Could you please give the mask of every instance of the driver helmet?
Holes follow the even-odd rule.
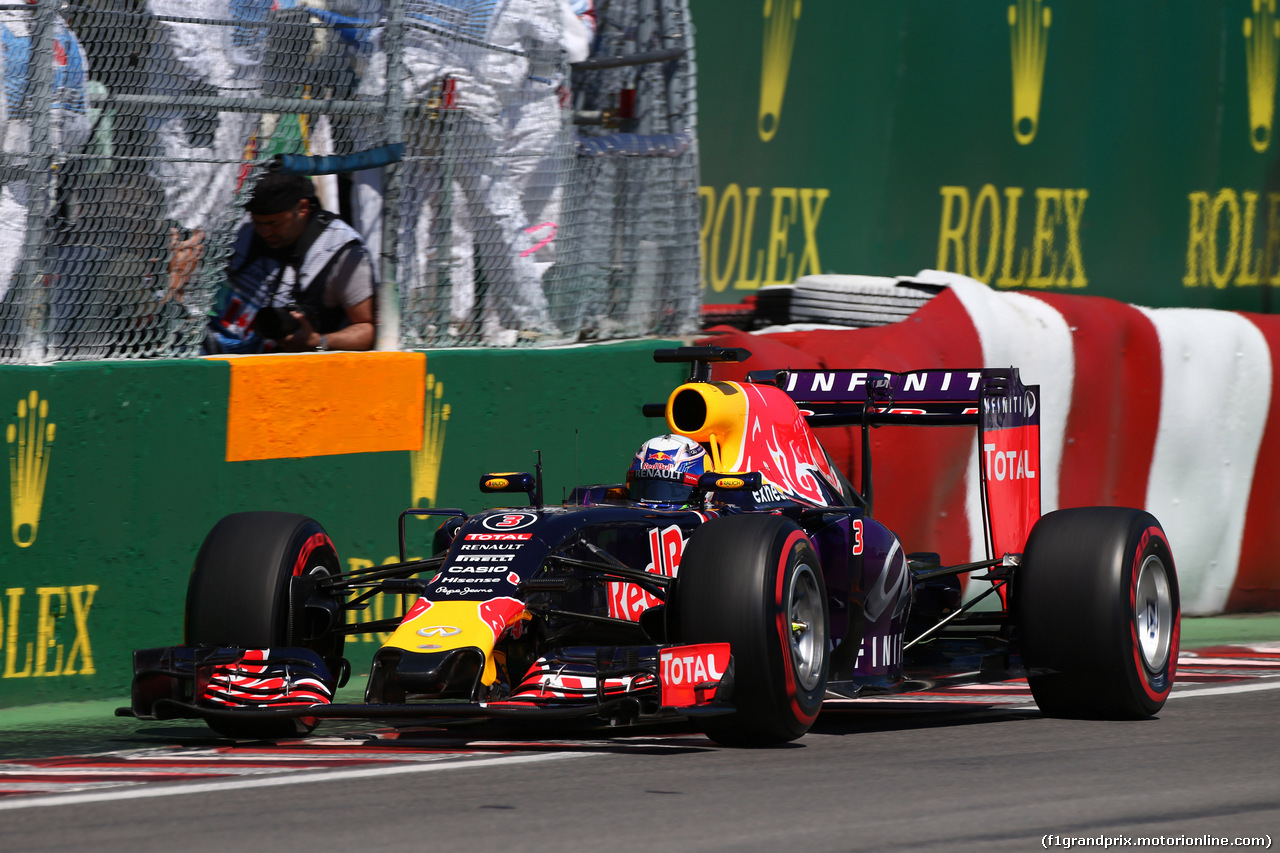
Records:
[[[707,454],[704,448],[688,437],[667,434],[652,438],[640,446],[627,473],[627,483],[632,499],[649,506],[666,509],[682,507],[688,503],[694,488],[684,483],[684,474],[701,475],[707,471]]]

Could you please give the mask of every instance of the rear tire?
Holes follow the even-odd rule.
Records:
[[[340,574],[340,566],[334,545],[319,523],[305,516],[279,512],[246,512],[226,516],[209,532],[196,558],[187,592],[185,644],[194,645],[232,646],[255,649],[279,647],[305,647],[322,656],[334,676],[342,670],[343,634],[314,623],[300,596],[291,595],[292,579]],[[208,719],[210,727],[227,737],[244,738],[284,737],[310,733],[317,725],[314,718],[233,721]]]
[[[1156,518],[1143,511],[1129,508],[1099,507],[1062,510],[1043,516],[1033,528],[1011,590],[1012,606],[1030,689],[1040,710],[1047,716],[1073,718],[1132,719],[1149,717],[1161,709],[1173,684],[1179,648],[1180,604],[1176,573],[1169,544]]]
[[[739,515],[710,520],[692,535],[682,558],[675,593],[675,619],[680,640],[687,643],[729,642],[734,662],[733,702],[737,710],[731,716],[703,718],[701,725],[711,739],[728,745],[761,746],[791,741],[804,735],[817,717],[826,690],[828,621],[826,589],[820,565],[805,532],[792,521],[779,516]]]

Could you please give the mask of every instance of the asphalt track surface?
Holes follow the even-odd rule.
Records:
[[[44,736],[0,737],[0,848],[6,851],[289,850],[424,851],[678,851],[1043,850],[1046,836],[1129,839],[1151,836],[1280,839],[1280,647],[1279,643],[1183,655],[1176,691],[1158,718],[1134,723],[1043,719],[1019,683],[899,699],[862,700],[829,706],[811,733],[792,746],[766,750],[726,750],[683,728],[586,733],[531,740],[527,729],[393,730],[364,725],[330,724],[306,741],[237,744],[211,737],[201,725],[112,720]]]

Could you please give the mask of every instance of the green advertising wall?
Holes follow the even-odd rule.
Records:
[[[397,556],[397,515],[409,505],[457,506],[469,511],[502,503],[504,496],[481,496],[476,483],[486,470],[532,470],[536,451],[542,449],[548,499],[556,500],[576,482],[621,481],[636,446],[662,425],[641,416],[642,403],[662,401],[683,378],[682,365],[655,365],[650,354],[661,341],[537,351],[445,351],[426,354],[425,400],[404,399],[405,418],[422,416],[424,441],[419,449],[228,462],[228,401],[232,367],[227,361],[202,360],[141,363],[88,363],[0,368],[0,409],[10,463],[9,527],[0,537],[0,706],[127,695],[132,649],[180,643],[185,587],[194,555],[208,529],[226,513],[254,509],[284,510],[310,515],[326,526],[347,566],[387,562]],[[410,521],[410,556],[424,556],[429,549],[430,521]],[[358,673],[375,648],[376,636],[357,637],[347,648]],[[338,397],[342,387],[307,389],[307,393]]]
[[[1274,132],[1280,29],[1271,0],[1149,0],[691,0],[698,56],[704,301],[735,302],[760,287],[819,272],[904,275],[929,267],[962,272],[1002,289],[1030,288],[1102,295],[1151,306],[1190,306],[1270,312],[1280,280],[1280,143]]]

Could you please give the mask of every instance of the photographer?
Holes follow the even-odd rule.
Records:
[[[225,289],[207,329],[203,351],[207,354],[371,349],[375,342],[373,269],[366,249],[358,234],[333,214],[320,208],[313,183],[305,177],[270,173],[260,179],[246,208],[251,220],[243,224],[235,240]]]

